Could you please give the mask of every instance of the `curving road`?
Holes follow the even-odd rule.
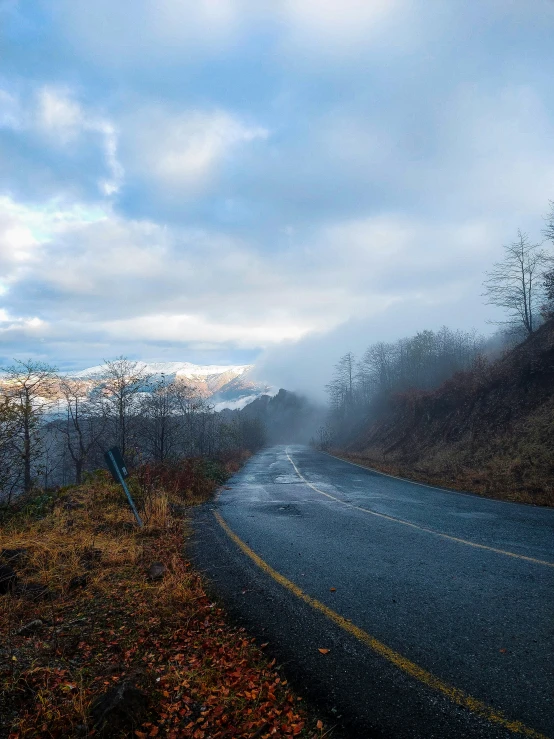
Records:
[[[195,517],[192,547],[195,561],[208,575],[227,606],[279,659],[296,688],[326,713],[327,725],[336,725],[338,733],[358,737],[536,737],[554,737],[554,510],[501,502],[420,485],[367,470],[302,446],[275,446],[254,456],[221,493],[215,504],[204,506]]]

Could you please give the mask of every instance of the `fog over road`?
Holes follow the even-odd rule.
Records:
[[[200,509],[195,518],[192,551],[195,562],[205,571],[227,606],[275,655],[302,695],[327,707],[327,725],[337,724],[353,736],[420,737],[554,737],[554,510],[502,502],[437,489],[381,475],[302,446],[275,446],[259,453],[232,479],[215,502]]]

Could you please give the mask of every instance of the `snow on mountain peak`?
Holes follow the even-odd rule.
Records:
[[[252,365],[198,365],[188,362],[146,362],[138,361],[136,367],[147,374],[161,375],[162,374],[185,378],[204,377],[217,375],[230,374],[236,377],[241,376],[249,370],[252,369]],[[106,365],[97,365],[71,374],[73,378],[92,379],[103,373],[106,369]]]
[[[150,362],[136,361],[136,368],[157,380],[162,374],[169,380],[177,379],[196,389],[202,397],[213,400],[219,409],[225,407],[241,407],[245,402],[273,389],[252,379],[249,375],[252,365],[198,365],[188,362]],[[72,378],[95,384],[102,381],[102,376],[108,367],[104,364],[88,368],[71,374]]]

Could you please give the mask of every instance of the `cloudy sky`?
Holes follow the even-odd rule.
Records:
[[[63,368],[82,368],[121,354],[148,360],[218,363],[256,362],[291,386],[303,385],[296,368],[332,364],[343,349],[359,349],[376,339],[394,338],[443,324],[489,331],[486,320],[496,314],[480,297],[483,274],[520,227],[539,240],[549,199],[554,199],[554,2],[548,0],[89,0],[0,0],[0,364],[23,356],[46,360]]]

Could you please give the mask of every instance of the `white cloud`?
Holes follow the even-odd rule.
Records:
[[[378,31],[386,21],[399,14],[406,3],[402,0],[282,0],[282,11],[286,20],[294,31],[310,35],[329,42],[347,46],[353,43],[368,42],[368,36]]]
[[[116,194],[119,190],[123,182],[125,173],[124,169],[118,158],[118,134],[117,130],[113,124],[106,121],[100,120],[96,122],[96,128],[103,136],[104,149],[106,161],[111,177],[100,182],[101,189],[106,196],[110,196]]]
[[[48,244],[51,240],[85,224],[101,220],[106,217],[104,211],[76,204],[72,206],[63,206],[55,201],[36,207],[18,203],[8,196],[0,196],[0,266],[4,291],[38,266],[44,254],[40,245]]]
[[[374,339],[406,334],[424,327],[436,328],[458,315],[454,325],[469,326],[483,315],[479,295],[484,260],[491,261],[502,240],[498,225],[485,220],[437,224],[396,214],[333,222],[290,244],[299,234],[288,235],[282,249],[264,253],[241,240],[208,231],[163,227],[147,221],[130,221],[110,213],[89,213],[77,206],[64,212],[54,207],[34,209],[4,200],[4,215],[12,229],[21,227],[22,250],[30,250],[30,260],[9,263],[7,288],[0,303],[0,336],[6,352],[40,355],[57,362],[62,356],[86,356],[86,362],[113,354],[131,351],[147,359],[164,350],[166,358],[190,358],[193,351],[211,352],[266,349],[262,379],[308,392],[314,381],[324,383],[341,348],[357,350]]]
[[[481,269],[483,243],[495,243],[495,231],[485,222],[460,223],[457,227],[432,225],[396,215],[350,220],[327,225],[295,245],[287,237],[282,249],[265,253],[243,241],[209,231],[162,227],[147,221],[130,221],[107,212],[95,217],[76,207],[69,211],[33,210],[8,201],[4,208],[9,217],[9,236],[20,241],[22,260],[11,260],[3,303],[12,320],[10,330],[37,332],[52,339],[70,341],[77,329],[82,342],[98,337],[116,346],[128,342],[152,344],[231,346],[244,349],[257,349],[331,330],[352,318],[377,316],[398,303],[440,305],[464,295]],[[449,244],[437,262],[437,244]],[[29,312],[45,323],[28,323]]]
[[[173,189],[194,193],[206,186],[224,160],[240,147],[253,141],[266,139],[270,133],[263,127],[249,125],[226,111],[218,110],[210,112],[195,110],[176,114],[160,109],[155,110],[149,109],[142,112],[135,129],[135,121],[129,121],[127,132],[132,141],[127,168],[136,167],[143,177],[156,179],[158,184]]]
[[[26,331],[35,334],[42,331],[46,328],[47,324],[37,316],[31,317],[13,317],[4,309],[0,309],[0,333],[5,335],[15,331],[19,332]]]
[[[269,316],[251,317],[243,314],[240,321],[215,321],[201,315],[173,315],[156,314],[147,316],[107,322],[102,326],[107,335],[116,339],[123,337],[132,338],[142,341],[167,341],[181,343],[197,343],[206,341],[223,344],[230,343],[239,348],[256,348],[268,346],[285,340],[298,339],[307,334],[311,327],[306,321],[303,325],[299,318],[288,317],[288,321],[274,320]]]
[[[73,139],[86,127],[86,119],[80,105],[73,100],[68,90],[43,87],[38,91],[37,100],[37,123],[39,127],[49,134],[58,137],[60,143],[64,144]]]
[[[29,223],[24,219],[25,207],[16,207],[9,198],[3,197],[0,200],[0,267],[2,275],[2,292],[6,290],[6,285],[13,280],[23,265],[32,259],[38,242]]]
[[[72,152],[79,146],[87,147],[91,145],[86,137],[92,135],[98,137],[109,175],[98,183],[101,193],[107,197],[118,192],[123,182],[125,173],[118,156],[119,134],[117,127],[113,122],[98,114],[95,110],[84,107],[76,100],[73,92],[70,88],[45,85],[36,90],[34,103],[28,102],[24,104],[19,96],[0,89],[0,128],[10,128],[22,133],[31,132],[42,137],[43,145]]]
[[[99,135],[110,177],[101,181],[99,184],[102,194],[109,196],[117,193],[121,186],[124,176],[124,170],[118,158],[118,132],[116,126],[110,121],[98,115],[92,110],[86,110],[75,100],[72,92],[67,88],[60,88],[49,86],[44,86],[37,93],[37,103],[36,126],[57,144],[63,147],[75,142],[84,134],[91,133]]]

